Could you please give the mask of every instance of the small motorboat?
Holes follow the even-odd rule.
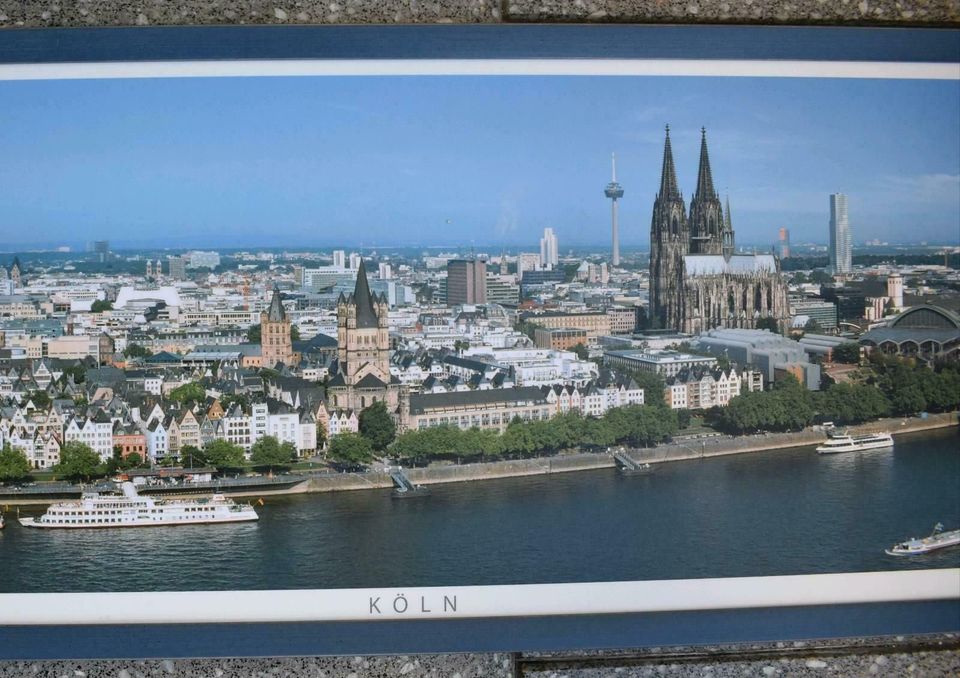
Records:
[[[937,523],[930,536],[923,538],[914,537],[885,550],[886,555],[897,556],[904,556],[921,555],[936,550],[960,544],[960,530],[943,531],[943,523]]]

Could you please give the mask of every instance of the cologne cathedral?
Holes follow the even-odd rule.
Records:
[[[650,241],[650,319],[657,327],[695,334],[717,327],[755,328],[760,318],[772,318],[782,330],[789,317],[786,287],[781,277],[779,260],[772,254],[737,254],[728,200],[725,210],[715,190],[708,155],[705,129],[703,130],[697,183],[688,214],[683,196],[678,187],[669,134],[667,125],[660,188],[654,203]]]

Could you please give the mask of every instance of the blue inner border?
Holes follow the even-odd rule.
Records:
[[[924,602],[666,613],[587,615],[582,616],[355,622],[66,626],[0,626],[0,660],[135,658],[243,657],[472,652],[517,652],[631,648],[805,640],[849,637],[907,635],[960,631],[960,600]]]
[[[960,62],[960,31],[952,29],[922,29],[830,27],[574,25],[419,25],[415,26],[223,26],[131,28],[5,29],[0,32],[0,63],[36,63],[167,60],[266,59],[398,59],[585,58],[750,59],[906,62]]]

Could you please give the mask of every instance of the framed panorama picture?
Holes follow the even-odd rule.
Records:
[[[958,631],[960,582],[960,456],[957,436],[960,372],[960,33],[952,30],[635,26],[426,26],[11,30],[0,38],[0,658],[162,657],[547,650],[681,645]]]

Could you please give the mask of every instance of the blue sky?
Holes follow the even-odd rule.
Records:
[[[960,83],[927,81],[625,77],[318,77],[0,82],[0,249],[109,239],[116,245],[189,246],[466,245],[505,246],[536,243],[544,227],[554,227],[562,246],[608,242],[610,213],[602,188],[609,179],[610,152],[618,153],[618,178],[626,190],[621,205],[621,243],[647,246],[652,203],[659,182],[664,124],[669,122],[681,187],[688,201],[695,185],[701,125],[706,126],[716,189],[729,196],[738,243],[772,243],[780,226],[789,227],[793,241],[827,241],[828,193],[847,193],[855,242],[869,238],[956,241],[960,232]]]

